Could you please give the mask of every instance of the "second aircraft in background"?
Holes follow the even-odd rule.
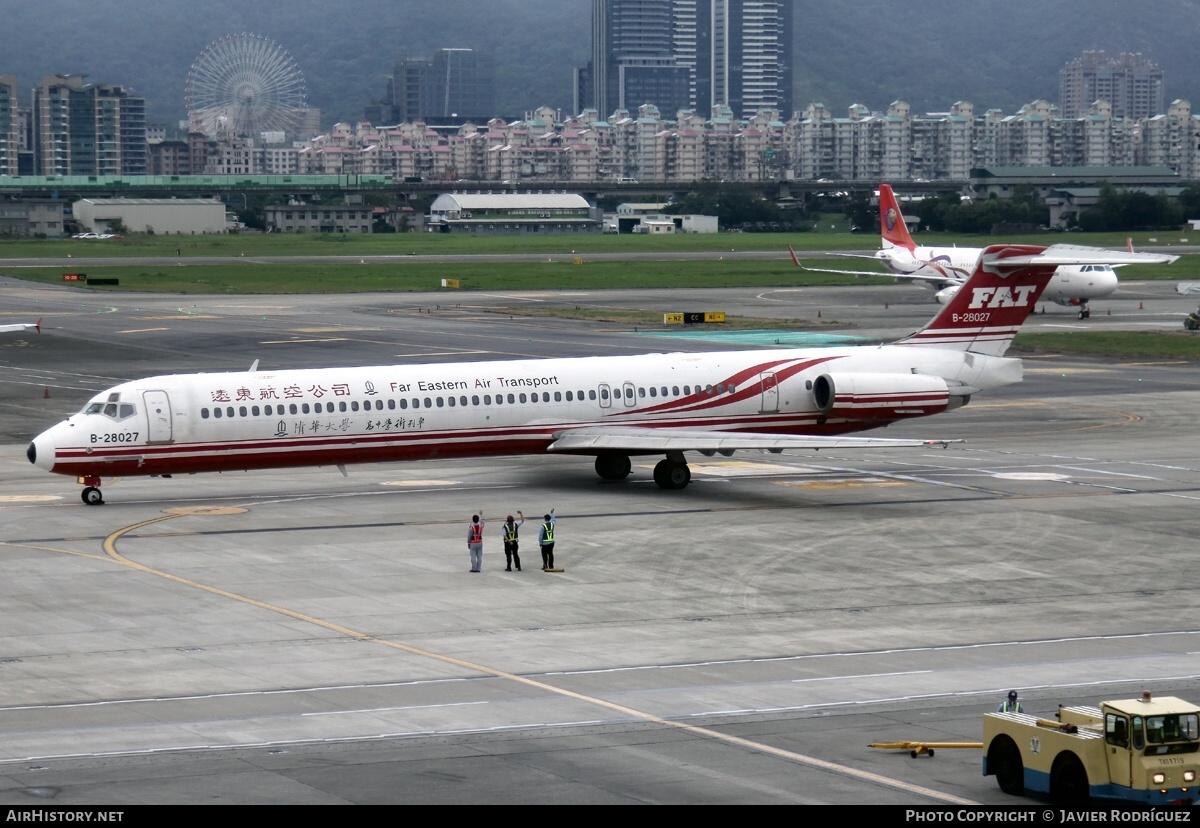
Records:
[[[879,187],[879,207],[882,241],[880,250],[873,255],[841,254],[853,258],[865,258],[880,262],[888,272],[812,268],[802,265],[789,244],[789,251],[795,264],[803,269],[819,272],[864,276],[888,276],[918,282],[934,289],[938,303],[947,304],[971,273],[983,248],[957,247],[925,247],[917,245],[910,235],[891,187],[885,183]],[[1060,266],[1042,294],[1042,298],[1061,305],[1077,307],[1080,320],[1091,316],[1087,301],[1110,295],[1117,289],[1118,279],[1112,264],[1099,261],[1095,263]],[[1150,253],[1134,254],[1141,263],[1172,263],[1179,257]],[[1129,263],[1129,253],[1114,251],[1113,262]],[[1099,248],[1079,247],[1093,255]]]

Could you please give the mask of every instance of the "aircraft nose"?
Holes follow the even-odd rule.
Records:
[[[46,471],[51,471],[54,464],[55,455],[53,442],[48,438],[48,432],[43,432],[32,440],[27,448],[26,455],[30,463]]]

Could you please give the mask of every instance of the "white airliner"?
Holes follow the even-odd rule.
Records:
[[[1059,265],[1085,262],[1077,249],[998,244],[983,251],[971,278],[925,328],[891,345],[551,359],[158,376],[121,384],[97,394],[80,412],[34,438],[26,452],[30,462],[47,471],[78,477],[85,504],[103,503],[100,478],[327,465],[389,461],[529,454],[551,452],[594,456],[596,472],[606,480],[623,480],[631,471],[631,455],[666,455],[655,467],[654,480],[665,489],[683,489],[692,477],[683,452],[730,455],[737,450],[920,447],[945,441],[881,439],[843,435],[958,408],[975,393],[1020,381],[1023,365],[1003,354]]]
[[[880,262],[890,272],[842,270],[804,267],[789,244],[789,251],[795,264],[803,269],[848,275],[871,276],[889,275],[922,283],[933,288],[938,302],[945,304],[963,284],[971,274],[982,249],[961,247],[923,247],[916,244],[910,235],[891,187],[883,183],[878,191],[882,242],[881,249],[872,256],[841,254],[854,258],[867,258]],[[1060,266],[1041,298],[1066,306],[1076,306],[1080,320],[1090,317],[1089,300],[1111,295],[1118,287],[1118,279],[1112,266],[1133,263],[1171,263],[1179,257],[1144,253],[1130,259],[1115,250],[1112,257],[1090,256],[1086,263]],[[1079,247],[1090,254],[1100,248]],[[1060,250],[1071,246],[1057,245]]]
[[[40,332],[41,319],[34,323],[24,323],[0,325],[0,332],[12,332],[30,329],[34,329]]]

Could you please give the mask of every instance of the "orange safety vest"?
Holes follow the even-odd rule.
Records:
[[[479,523],[473,523],[470,528],[471,534],[471,543],[482,543],[483,537],[483,526]]]

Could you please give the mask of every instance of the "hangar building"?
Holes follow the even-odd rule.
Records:
[[[226,207],[221,201],[213,199],[190,198],[168,199],[142,198],[84,198],[73,203],[74,220],[91,231],[103,233],[110,232],[109,224],[118,220],[131,232],[176,235],[224,234],[227,230]]]
[[[431,232],[450,232],[482,235],[505,234],[602,233],[602,211],[592,207],[581,195],[560,193],[503,193],[449,193],[438,196],[431,205],[426,228]]]

